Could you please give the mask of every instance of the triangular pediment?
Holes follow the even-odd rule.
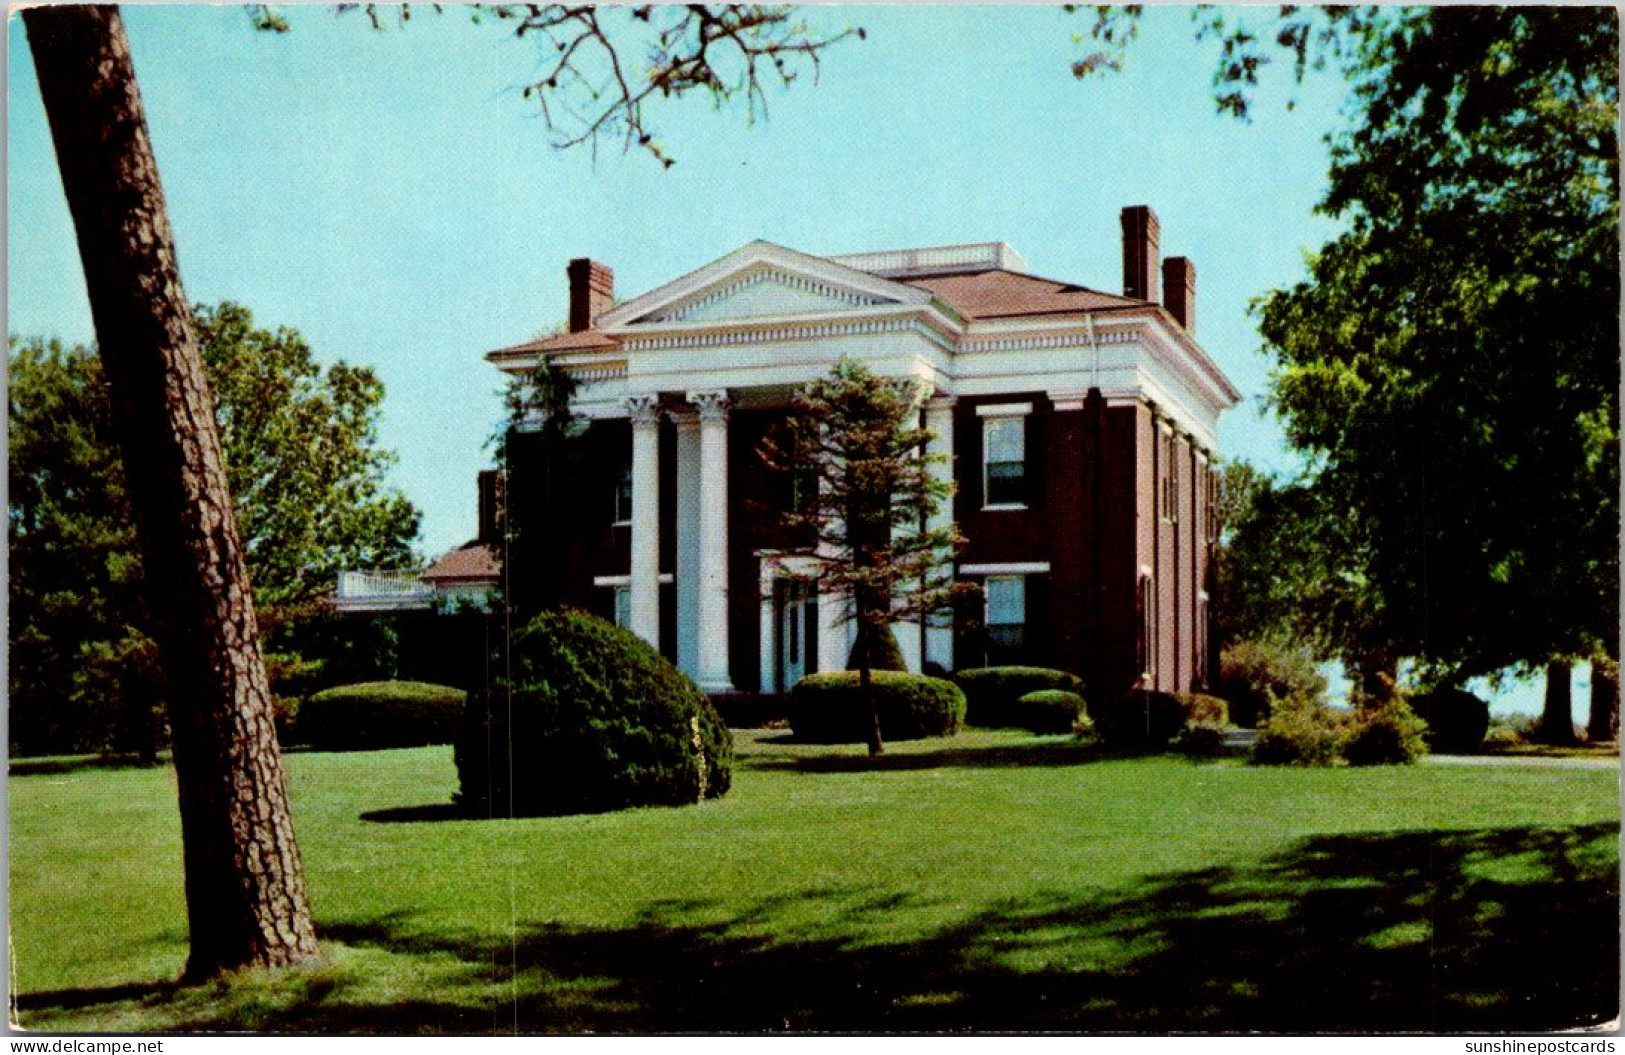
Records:
[[[917,289],[840,264],[759,241],[661,287],[616,307],[598,320],[602,329],[622,329],[649,326],[687,325],[848,312],[885,305],[927,303],[931,296]]]

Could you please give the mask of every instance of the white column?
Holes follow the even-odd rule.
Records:
[[[899,619],[891,628],[906,670],[912,673],[920,673],[923,668],[923,654],[922,627],[920,621],[915,619]],[[913,399],[909,417],[904,424],[912,429],[920,424],[919,404],[930,391],[917,386],[912,391]],[[893,539],[918,534],[919,523],[893,523]]]
[[[724,391],[688,393],[688,399],[699,410],[700,426],[699,572],[697,605],[699,634],[697,687],[710,694],[734,692],[731,682],[727,600],[728,596],[728,491],[727,440],[728,402]]]
[[[632,441],[632,513],[630,551],[630,631],[658,649],[660,633],[659,578],[660,545],[659,534],[659,432],[660,409],[657,395],[650,394],[631,397],[625,402],[631,415]]]
[[[938,397],[925,402],[924,427],[933,434],[927,445],[927,456],[942,455],[945,460],[931,464],[930,471],[934,477],[951,482],[954,477],[953,455],[954,443],[954,398]],[[954,638],[951,615],[946,612],[931,616],[924,633],[924,659],[950,671],[954,669]],[[953,498],[941,501],[934,515],[927,522],[928,531],[950,526],[954,523]]]
[[[849,598],[820,589],[817,598],[818,626],[818,671],[839,671],[844,669],[851,649],[853,633],[853,622],[842,620],[850,607]]]
[[[675,574],[677,667],[696,681],[699,675],[699,640],[700,504],[701,500],[700,461],[700,420],[696,414],[689,412],[673,412],[672,417],[676,427],[676,539]]]

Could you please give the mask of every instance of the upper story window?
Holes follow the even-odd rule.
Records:
[[[627,465],[623,467],[616,480],[614,495],[614,524],[629,524],[632,518],[632,497],[633,491],[631,466]]]
[[[1177,459],[1178,447],[1176,438],[1171,429],[1163,432],[1160,440],[1161,450],[1160,464],[1161,472],[1159,501],[1161,519],[1168,522],[1178,521],[1178,466]]]
[[[977,413],[982,416],[983,441],[984,508],[1019,508],[1025,506],[1028,497],[1025,440],[1026,416],[1031,410],[1030,404],[979,407]]]

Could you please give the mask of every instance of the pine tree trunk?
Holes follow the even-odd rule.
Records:
[[[871,668],[866,655],[860,667],[860,689],[869,716],[868,733],[868,750],[870,757],[878,757],[884,753],[877,697],[875,692]]]
[[[168,219],[120,14],[116,7],[41,6],[23,12],[68,203],[74,220],[102,360],[110,391],[144,568],[144,581],[169,689],[191,945],[185,976],[194,981],[237,967],[286,965],[316,959],[317,947],[289,811],[257,626],[213,413],[213,402],[180,281]]]
[[[1575,743],[1572,716],[1571,664],[1564,660],[1552,660],[1547,663],[1544,705],[1538,736],[1540,742],[1549,745],[1571,745]]]
[[[1590,742],[1612,741],[1617,739],[1619,718],[1619,696],[1618,663],[1612,658],[1600,653],[1591,660],[1590,692],[1587,737]]]

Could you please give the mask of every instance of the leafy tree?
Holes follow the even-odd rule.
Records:
[[[149,757],[156,751],[154,730],[123,716],[124,687],[151,670],[139,596],[140,567],[112,430],[111,414],[93,351],[80,347],[65,349],[58,341],[10,341],[8,400],[9,500],[8,504],[9,740],[13,755],[108,749],[133,750]]]
[[[1326,492],[1302,482],[1283,482],[1244,462],[1226,462],[1221,470],[1218,509],[1221,530],[1216,562],[1216,629],[1221,647],[1248,641],[1305,649],[1322,659],[1341,659],[1366,693],[1376,694],[1378,675],[1394,678],[1399,646],[1385,635],[1384,599],[1365,575],[1365,562],[1372,546],[1360,523],[1328,504]]]
[[[166,678],[180,705],[173,714],[191,949],[186,975],[197,980],[240,966],[273,966],[309,962],[318,952],[290,818],[259,634],[195,328],[180,283],[174,243],[120,13],[115,6],[32,7],[23,16],[78,243],[112,403]],[[644,99],[704,88],[717,100],[742,90],[758,99],[760,65],[767,61],[787,83],[789,59],[812,58],[832,40],[809,37],[780,8],[689,8],[689,16],[647,41],[648,74],[629,78],[617,46],[601,31],[593,8],[510,8],[521,29],[555,41],[550,25],[529,22],[554,12],[580,28],[541,87],[569,109],[570,98],[609,104],[584,126],[590,143],[604,130],[623,128],[627,143],[655,149],[642,119]],[[577,51],[597,44],[611,80],[595,84],[573,59]],[[732,53],[742,64],[736,77],[719,73],[719,57]],[[276,29],[281,19],[261,8],[262,25]],[[655,11],[639,7],[632,16],[652,23]]]
[[[1344,517],[1371,545],[1357,555],[1360,572],[1382,601],[1380,620],[1388,640],[1447,680],[1582,655],[1617,635],[1618,315],[1617,21],[1602,9],[1438,9],[1409,21],[1369,57],[1370,75],[1354,86],[1362,117],[1334,146],[1331,188],[1321,209],[1346,221],[1346,231],[1313,260],[1310,280],[1262,300],[1261,329],[1278,362],[1272,398],[1292,443],[1314,459],[1308,479],[1331,516]],[[1563,693],[1549,693],[1548,736],[1572,736]]]
[[[828,377],[814,381],[797,395],[787,420],[764,443],[760,453],[771,469],[806,481],[803,504],[783,514],[786,527],[807,537],[819,562],[815,577],[820,591],[845,599],[843,620],[856,625],[854,659],[871,721],[869,751],[872,757],[884,751],[873,686],[872,657],[895,621],[924,619],[948,607],[971,586],[952,583],[952,563],[961,539],[954,527],[928,528],[938,504],[951,499],[954,485],[930,472],[941,457],[923,453],[931,433],[917,426],[919,394],[914,381],[881,379],[858,361],[843,358]]]
[[[263,615],[282,608],[298,614],[330,590],[340,569],[360,567],[397,567],[411,564],[420,515],[404,495],[383,483],[394,456],[378,444],[378,429],[384,386],[371,369],[337,362],[323,369],[302,336],[291,328],[259,329],[247,308],[230,302],[194,310],[203,359],[213,386],[229,484],[242,529],[255,600]]]
[[[1617,13],[1607,8],[1283,8],[1272,14],[1194,10],[1198,38],[1219,42],[1215,98],[1220,110],[1245,118],[1261,73],[1273,58],[1291,57],[1295,77],[1333,65],[1350,84],[1351,127],[1332,137],[1330,190],[1319,208],[1344,222],[1344,232],[1314,258],[1310,280],[1260,301],[1261,331],[1279,362],[1271,397],[1293,445],[1309,455],[1310,468],[1284,497],[1307,504],[1297,535],[1336,541],[1324,570],[1339,604],[1307,616],[1330,640],[1351,648],[1350,629],[1367,670],[1391,668],[1400,654],[1417,658],[1431,681],[1552,663],[1552,679],[1566,678],[1567,659],[1614,648],[1617,631],[1618,301]],[[1079,76],[1120,66],[1138,27],[1139,8],[1097,9],[1087,36],[1098,49],[1074,66]],[[1565,693],[1552,691],[1544,726],[1554,738],[1571,735]]]
[[[141,562],[112,430],[112,412],[101,366],[93,351],[34,340],[12,343],[10,400],[12,665],[12,750],[19,753],[127,748],[151,757],[158,738],[153,707],[161,697],[147,614],[140,601]],[[376,443],[383,388],[371,371],[338,363],[323,371],[295,330],[258,330],[246,308],[229,303],[194,309],[206,371],[212,381],[225,461],[261,621],[272,656],[272,682],[301,669],[313,674],[331,657],[342,657],[369,627],[335,627],[318,602],[343,567],[409,564],[419,515],[402,494],[383,487],[382,475],[391,458]]]

